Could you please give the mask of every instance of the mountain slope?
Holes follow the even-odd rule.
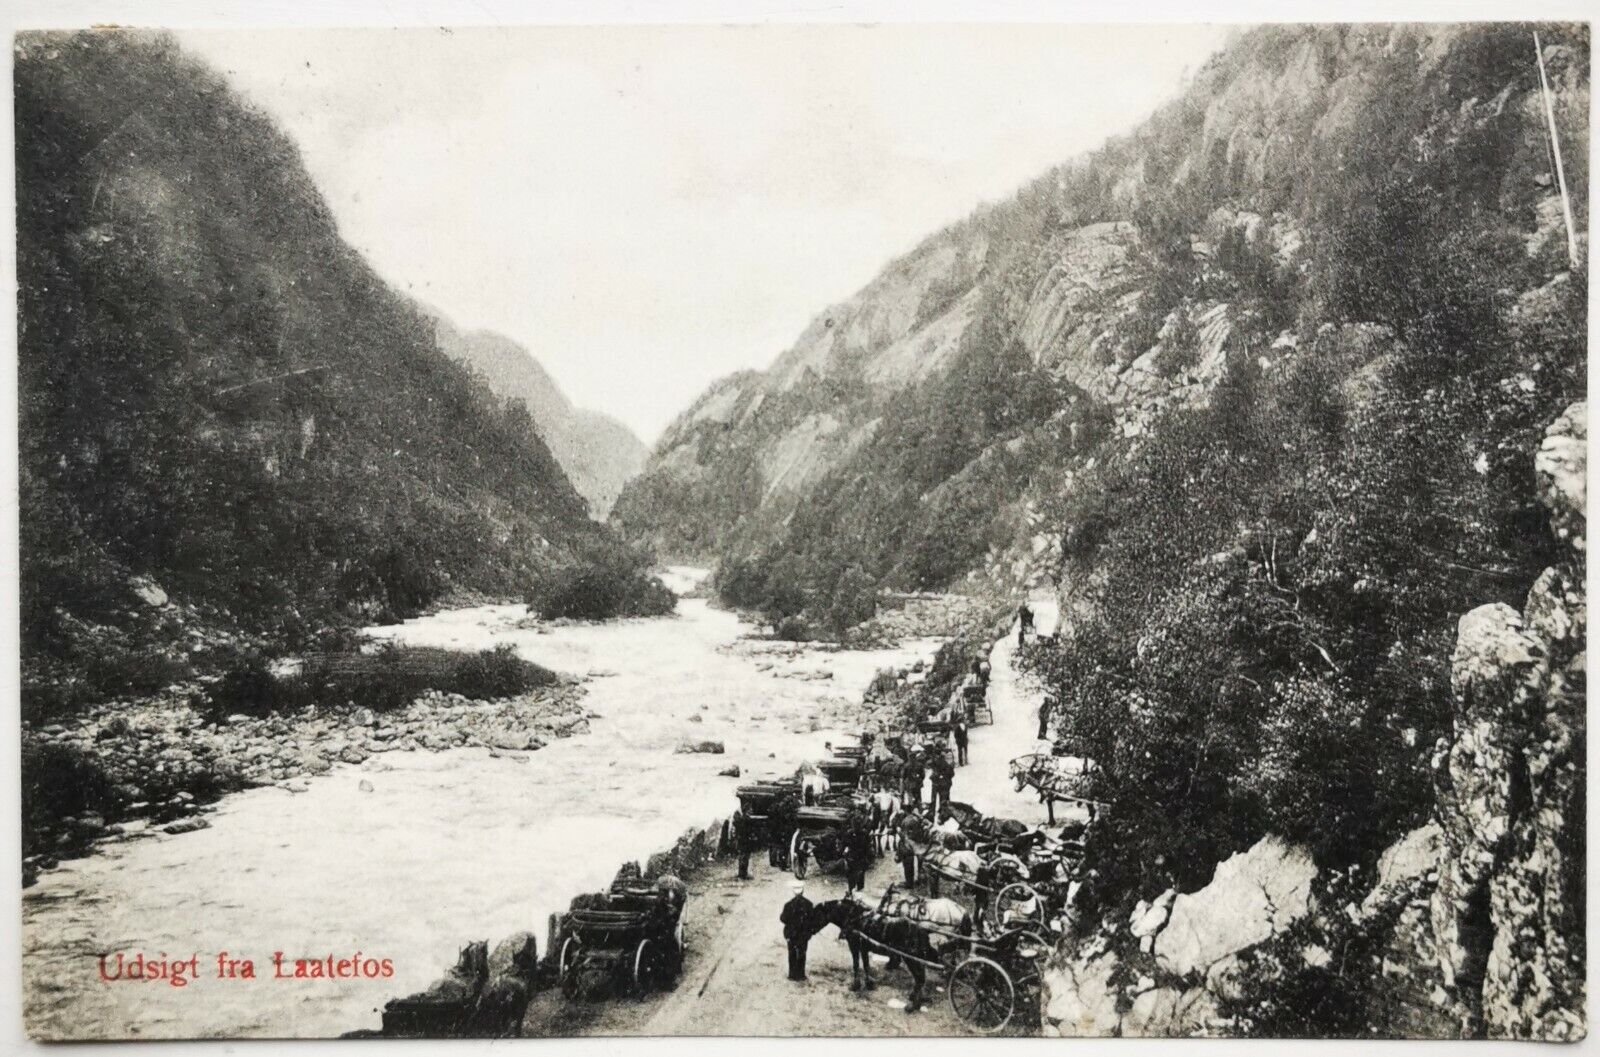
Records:
[[[1577,223],[1572,260],[1548,142],[1531,26],[1507,25],[1270,27],[1243,35],[1143,127],[917,247],[850,301],[828,310],[772,368],[722,381],[676,422],[612,519],[663,549],[718,557],[717,589],[728,601],[825,623],[866,585],[1056,588],[1062,616],[1058,637],[1020,650],[1021,663],[1047,686],[1049,734],[1070,753],[1096,761],[1081,791],[1098,805],[1068,935],[1052,963],[1052,1030],[1122,1033],[1577,1038],[1585,1031],[1585,684],[1581,458],[1585,435],[1589,43],[1587,26],[1539,26]],[[1258,887],[1238,871],[1262,849],[1281,849],[1262,931],[1247,910]],[[1227,908],[1214,932],[1249,934],[1219,950],[1193,926],[1212,884]],[[1281,883],[1324,910],[1290,926]],[[1188,924],[1151,941],[1147,920],[1184,906]]]
[[[1188,91],[1134,132],[1025,186],[1013,200],[983,209],[911,250],[853,298],[825,310],[771,368],[719,381],[671,426],[614,511],[614,522],[664,553],[703,559],[789,555],[821,592],[852,562],[896,586],[933,588],[983,565],[986,576],[1033,570],[1039,513],[1027,487],[1058,473],[1064,451],[1088,451],[1107,433],[1135,436],[1167,405],[1201,400],[1229,357],[1291,348],[1310,323],[1377,320],[1394,306],[1334,304],[1362,284],[1348,254],[1329,246],[1347,204],[1370,202],[1375,188],[1426,177],[1446,196],[1461,192],[1505,238],[1525,239],[1547,278],[1565,257],[1555,190],[1532,178],[1548,169],[1531,40],[1524,29],[1473,26],[1277,27],[1247,33],[1201,71]],[[1551,61],[1581,226],[1587,140],[1585,42],[1553,28]],[[1417,151],[1451,152],[1458,169],[1419,163]]]
[[[23,669],[30,711],[154,688],[221,662],[238,648],[300,646],[328,624],[409,614],[454,587],[518,594],[561,569],[592,560],[610,564],[621,548],[587,513],[520,402],[503,402],[438,349],[430,319],[378,278],[344,241],[288,139],[167,38],[141,33],[22,34],[16,46]]]
[[[586,500],[593,518],[604,521],[624,485],[643,467],[649,450],[624,424],[603,413],[575,407],[529,350],[503,336],[489,331],[464,332],[441,318],[436,329],[439,346],[446,354],[472,367],[500,398],[524,400],[543,439],[580,495]]]

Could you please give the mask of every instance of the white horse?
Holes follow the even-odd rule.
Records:
[[[814,804],[819,802],[829,793],[831,786],[827,778],[813,762],[801,763],[797,771],[796,776],[801,786],[802,802],[806,804]]]
[[[903,807],[901,796],[890,790],[884,789],[873,792],[870,796],[874,818],[874,837],[877,848],[880,852],[888,849],[893,838]]]

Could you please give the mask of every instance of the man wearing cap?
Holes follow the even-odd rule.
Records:
[[[911,806],[920,806],[922,802],[922,788],[925,777],[925,762],[924,751],[921,745],[914,745],[911,750],[909,758],[903,772],[903,777],[906,803]]]
[[[797,881],[792,885],[793,897],[783,907],[780,917],[788,950],[788,979],[792,981],[803,981],[807,979],[805,967],[807,947],[813,931],[812,920],[814,905],[804,896],[804,883]]]

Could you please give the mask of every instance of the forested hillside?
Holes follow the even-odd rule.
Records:
[[[442,318],[438,322],[438,345],[450,356],[472,367],[500,398],[526,403],[537,430],[596,520],[605,520],[624,485],[641,469],[649,451],[627,426],[605,413],[575,407],[529,350],[501,334],[485,331],[463,332]]]
[[[15,50],[18,222],[22,647],[26,714],[163,686],[247,650],[299,648],[329,626],[405,616],[457,587],[521,594],[598,564],[637,581],[637,561],[590,518],[520,401],[502,401],[438,348],[431,318],[383,283],[342,239],[290,140],[166,37],[120,33],[22,34]]]
[[[1170,406],[1200,403],[1232,366],[1296,360],[1332,340],[1347,352],[1313,356],[1338,380],[1366,377],[1417,326],[1450,343],[1426,296],[1473,299],[1472,283],[1494,285],[1494,298],[1463,309],[1503,315],[1505,297],[1543,286],[1567,266],[1529,30],[1517,26],[1349,27],[1273,27],[1247,33],[1201,71],[1188,91],[1132,133],[1040,177],[1010,201],[986,207],[907,253],[852,299],[826,309],[769,371],[744,373],[716,384],[665,433],[650,464],[618,502],[614,522],[668,554],[721,560],[732,598],[751,604],[807,597],[822,609],[851,567],[886,586],[943,587],[979,569],[986,582],[1030,575],[1056,559],[1062,528],[1079,541],[1095,530],[1092,519],[1068,526],[1043,507],[1084,492],[1074,476],[1147,431]],[[1548,27],[1545,38],[1580,229],[1586,220],[1587,41],[1580,31]],[[1559,280],[1540,303],[1582,296]],[[1487,339],[1476,319],[1449,323]]]
[[[678,420],[616,508],[615,521],[666,551],[717,557],[723,596],[774,613],[825,614],[867,587],[1055,585],[1063,606],[1061,636],[1024,657],[1055,696],[1054,735],[1099,763],[1091,794],[1110,811],[1092,835],[1079,929],[1063,947],[1061,1032],[1191,1033],[1226,1015],[1234,1034],[1472,1034],[1572,1038],[1583,1029],[1584,731],[1582,485],[1587,293],[1589,40],[1586,26],[1539,26],[1576,229],[1570,251],[1530,25],[1264,27],[1241,36],[1143,126],[926,241],[848,302],[828,309],[771,369],[722,381]],[[1235,852],[1273,858],[1306,876],[1321,916],[1199,983],[1127,924],[1200,890]]]

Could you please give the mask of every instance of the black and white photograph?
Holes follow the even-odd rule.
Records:
[[[20,831],[20,1041],[559,1038],[637,1036],[1580,1040],[1587,1036],[1586,543],[1591,27],[1585,20],[1227,21],[1146,22],[852,17],[849,6],[775,19],[544,20],[398,21],[162,20],[131,6],[119,21],[21,20],[12,38],[15,288],[10,688]]]

